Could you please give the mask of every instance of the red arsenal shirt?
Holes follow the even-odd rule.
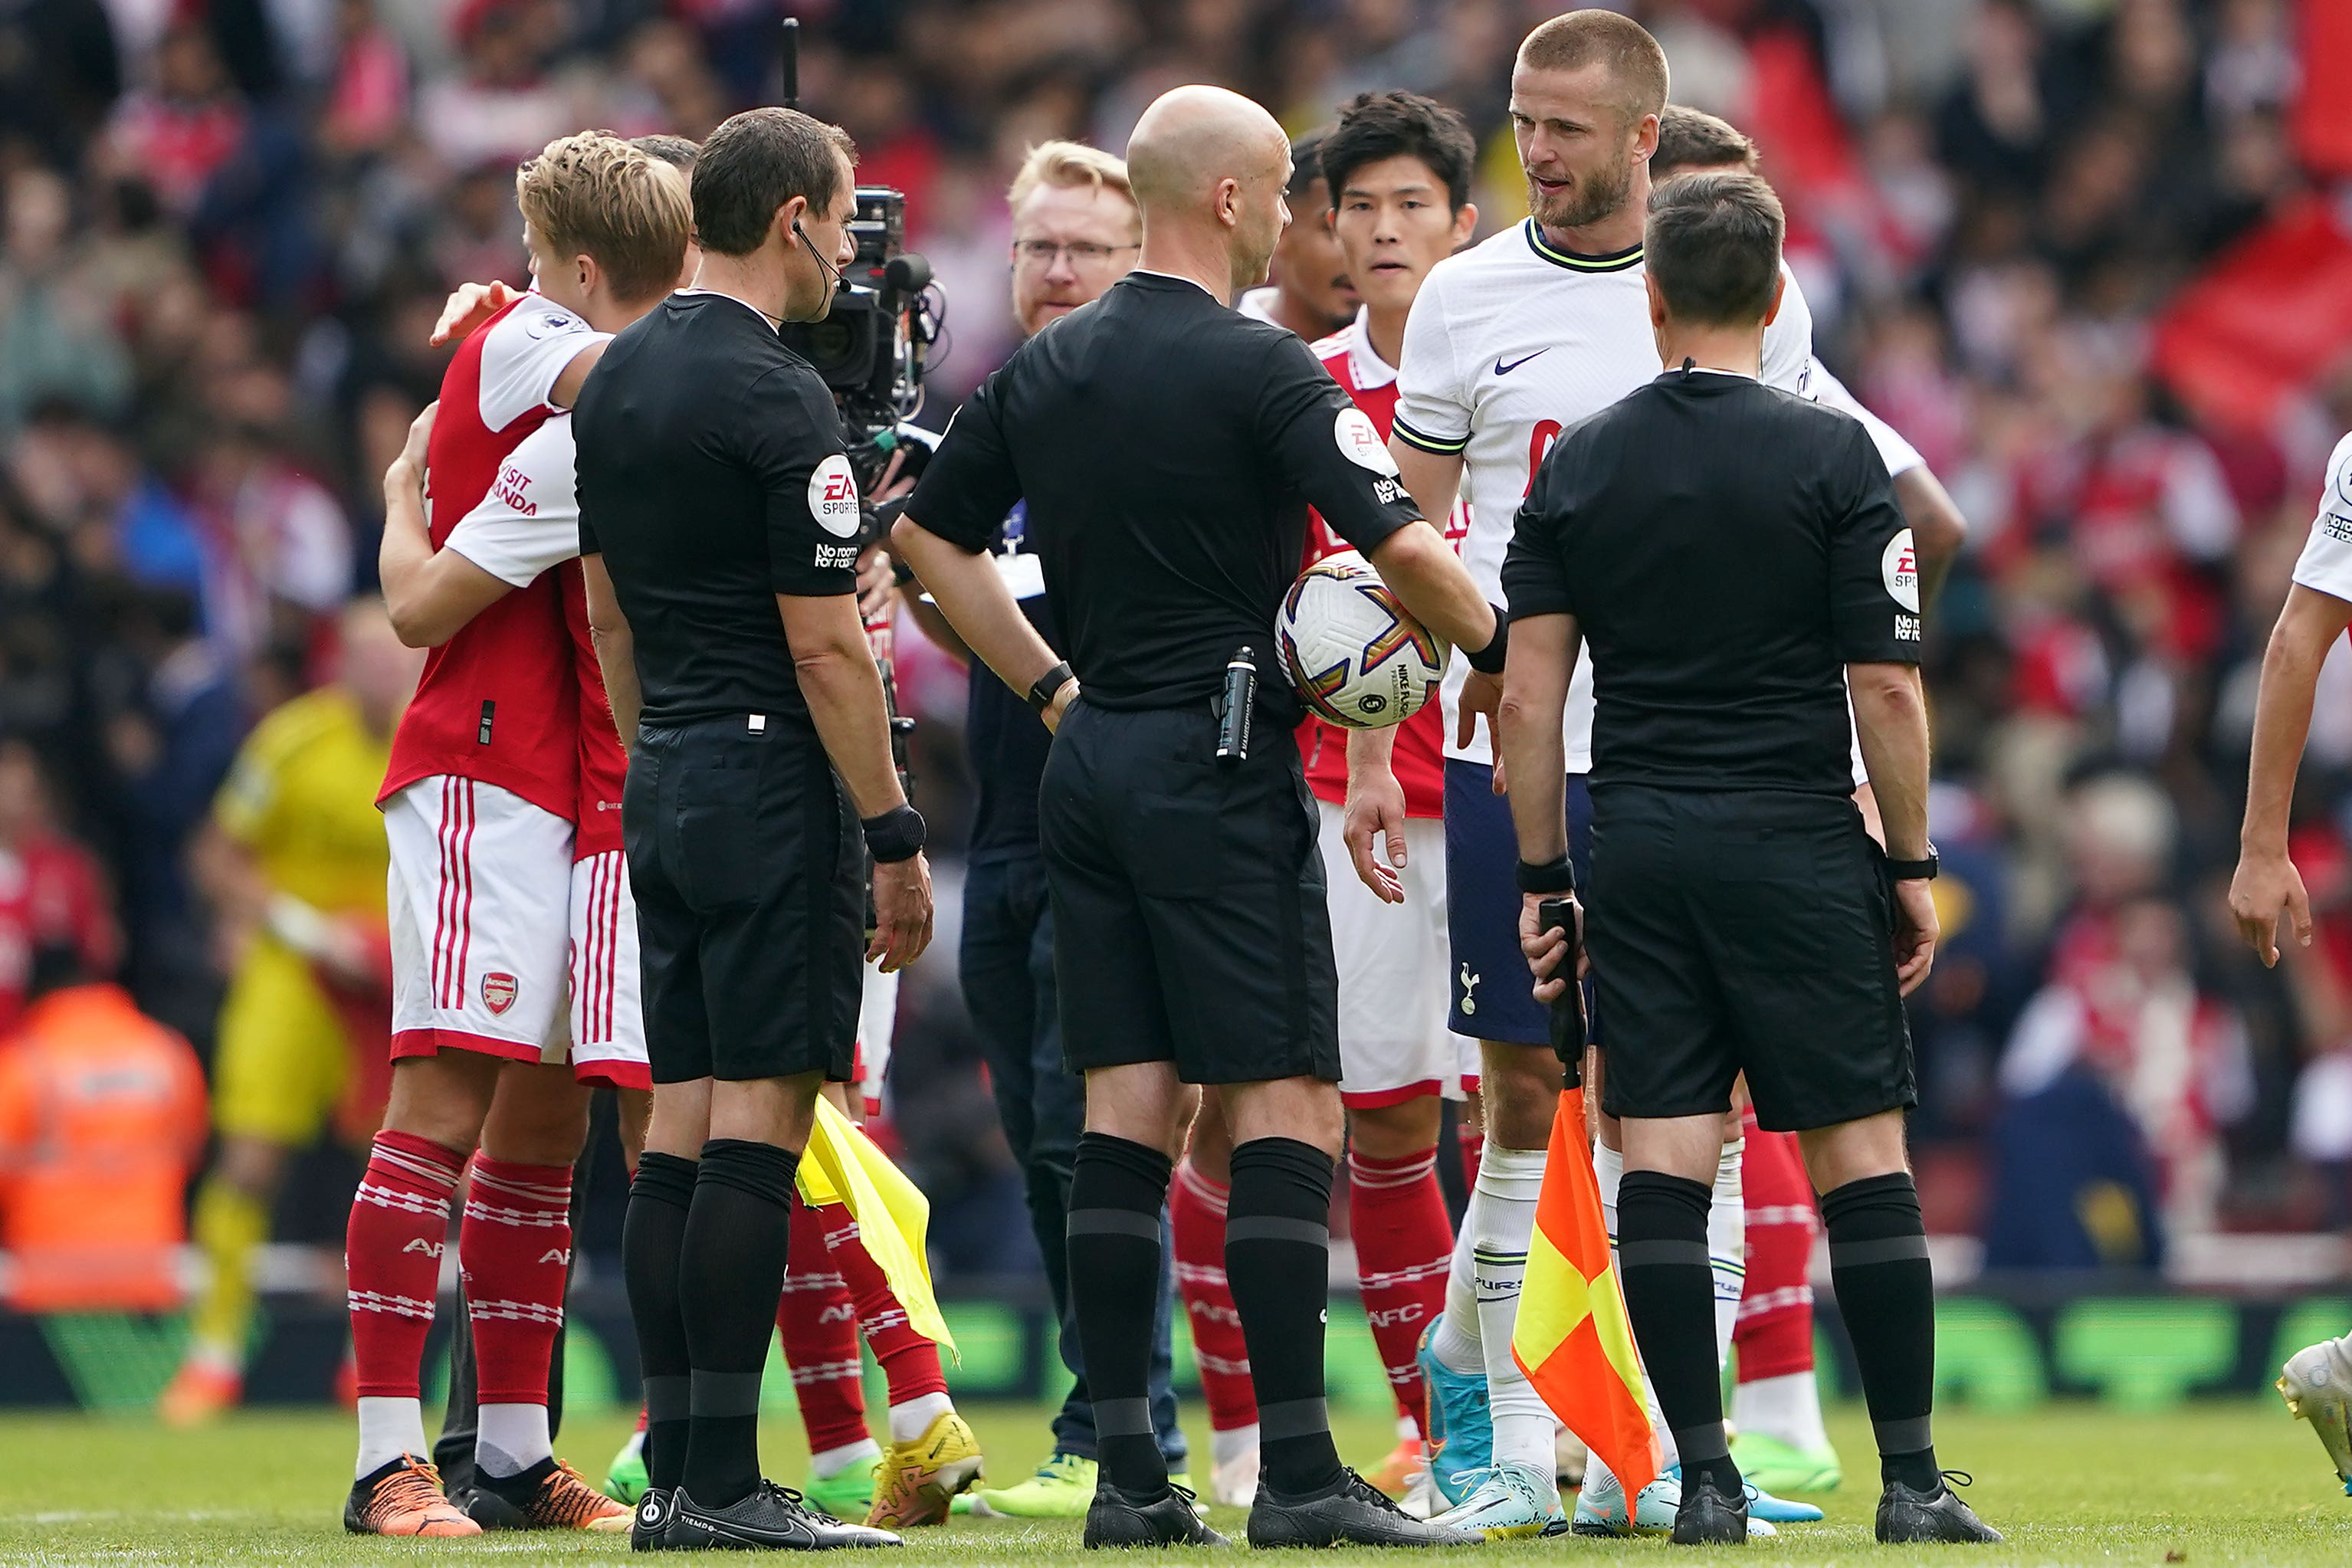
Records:
[[[575,649],[555,574],[551,572],[502,597],[429,654],[419,686],[398,731],[380,801],[421,778],[454,774],[493,784],[563,819],[577,821],[579,780]],[[455,526],[489,495],[510,453],[557,411],[548,401],[556,380],[573,357],[598,339],[583,321],[532,292],[514,303],[466,340],[445,374],[438,415],[428,447],[430,534],[436,548],[446,543]]]
[[[1395,369],[1380,359],[1370,342],[1366,312],[1360,309],[1356,322],[1313,345],[1314,353],[1339,384],[1370,418],[1383,441],[1389,437],[1398,400]],[[1399,727],[1391,766],[1405,794],[1409,815],[1419,818],[1443,816],[1443,721],[1439,704],[1433,701]],[[1318,799],[1344,805],[1347,781],[1346,731],[1311,716],[1297,735],[1311,790]],[[1326,526],[1320,517],[1310,513],[1304,566],[1349,547]],[[1457,551],[1469,525],[1468,503],[1458,499],[1443,531]]]

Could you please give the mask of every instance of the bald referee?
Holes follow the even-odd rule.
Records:
[[[1322,1375],[1328,1209],[1341,1124],[1334,967],[1315,816],[1290,731],[1301,710],[1268,656],[1277,606],[1298,570],[1308,503],[1370,557],[1412,614],[1486,669],[1500,665],[1503,628],[1437,531],[1422,521],[1375,432],[1293,333],[1232,311],[1234,292],[1259,281],[1285,222],[1289,150],[1278,124],[1256,104],[1221,89],[1187,86],[1150,106],[1127,151],[1144,234],[1138,269],[1026,343],[962,406],[894,533],[898,547],[971,649],[1057,726],[1040,797],[1066,1060],[1087,1075],[1087,1121],[1069,1195],[1068,1275],[1099,1433],[1100,1476],[1084,1535],[1088,1546],[1216,1542],[1167,1480],[1146,1401],[1161,1207],[1196,1083],[1218,1097],[1234,1141],[1225,1261],[1255,1373],[1264,1467],[1247,1531],[1252,1545],[1452,1544],[1478,1538],[1415,1521],[1339,1463],[1326,1415]],[[982,552],[1017,498],[1070,658],[1066,666],[1033,631]],[[1244,647],[1265,662],[1244,755],[1220,757],[1219,695]]]
[[[1706,1224],[1731,1088],[1744,1070],[1761,1126],[1797,1133],[1824,1219],[1833,1275],[1882,1457],[1881,1542],[1998,1542],[1944,1481],[1931,1439],[1935,1305],[1924,1226],[1905,1150],[1904,1110],[1916,1100],[1902,995],[1929,973],[1937,933],[1927,815],[1928,732],[1916,668],[1922,628],[1911,539],[1869,435],[1852,416],[1759,381],[1765,325],[1781,304],[1782,209],[1768,184],[1740,174],[1687,175],[1652,193],[1644,237],[1649,313],[1665,374],[1566,432],[1543,460],[1518,515],[1502,577],[1516,618],[1498,726],[1518,845],[1522,940],[1549,1002],[1566,943],[1538,928],[1539,900],[1575,890],[1563,826],[1561,719],[1580,644],[1590,644],[1594,678],[1593,837],[1587,942],[1600,1005],[1613,1029],[1603,1101],[1624,1129],[1617,1240],[1628,1312],[1684,1468],[1676,1543],[1743,1542],[1749,1520],[1742,1478],[1726,1448]],[[1846,689],[1887,845],[1881,856],[1850,796]]]

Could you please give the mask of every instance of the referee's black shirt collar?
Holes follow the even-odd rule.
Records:
[[[1680,387],[1706,387],[1711,389],[1741,384],[1761,384],[1759,376],[1743,372],[1717,367],[1685,364],[1664,370],[1654,380],[1654,384],[1669,384]]]
[[[1144,288],[1170,291],[1185,289],[1199,293],[1215,302],[1230,306],[1228,301],[1219,300],[1215,294],[1197,279],[1171,273],[1137,268],[1124,275],[1118,281]]]

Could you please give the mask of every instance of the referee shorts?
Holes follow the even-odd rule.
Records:
[[[1271,724],[1259,727],[1248,760],[1227,768],[1213,759],[1217,724],[1208,708],[1112,711],[1081,699],[1060,726],[1040,788],[1041,839],[1052,910],[1065,1060],[1071,1071],[1166,1060],[1191,1084],[1244,1083],[1305,1077],[1338,1082],[1337,985],[1317,816],[1291,733]]]
[[[832,1082],[851,1079],[861,987],[865,897],[860,826],[812,731],[771,718],[759,731],[739,715],[683,724],[644,726],[629,763],[623,805],[623,831],[637,914],[647,1057],[656,1085],[710,1077],[733,1081],[820,1072]]]
[[[1726,1112],[1735,1078],[1745,1070],[1760,1126],[1785,1132],[1831,1126],[1916,1103],[1912,1050],[1892,954],[1893,907],[1883,860],[1850,798],[1786,792],[1701,793],[1619,785],[1595,791],[1593,870],[1587,889],[1586,939],[1601,1006],[1612,1020],[1602,1109],[1616,1118],[1668,1118]]]

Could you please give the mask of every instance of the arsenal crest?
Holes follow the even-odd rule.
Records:
[[[482,1000],[493,1015],[502,1015],[514,1004],[518,992],[518,979],[511,973],[491,972],[484,974],[481,984]]]

